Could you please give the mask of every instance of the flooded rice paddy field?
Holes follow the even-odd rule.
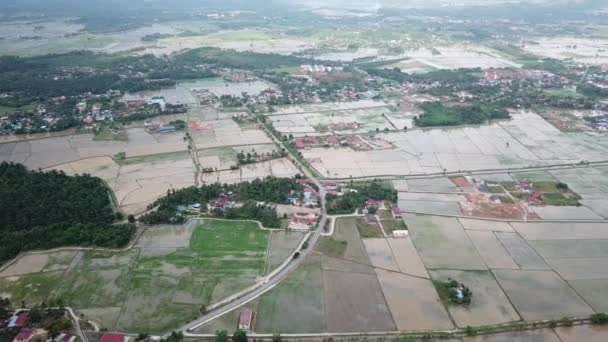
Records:
[[[476,127],[443,129],[413,130],[407,132],[381,133],[375,136],[389,143],[394,147],[367,151],[356,151],[350,148],[313,148],[302,151],[303,155],[318,172],[331,178],[368,177],[387,175],[400,176],[449,172],[512,168],[558,164],[576,163],[582,161],[603,161],[608,151],[608,137],[600,134],[574,133],[562,133],[535,113],[527,112],[513,113],[513,119]]]
[[[521,67],[521,65],[512,61],[499,53],[500,52],[485,47],[474,45],[458,44],[454,45],[438,46],[432,49],[427,48],[423,48],[412,50],[406,50],[403,56],[410,59],[385,67],[390,68],[398,67],[405,72],[409,72],[418,73],[432,70],[441,69],[476,68],[480,68],[484,69],[491,68],[496,68]]]
[[[535,44],[526,44],[524,50],[533,54],[547,58],[551,58],[563,60],[570,59],[577,62],[596,65],[603,64],[608,62],[608,56],[604,53],[608,47],[608,39],[599,39],[571,37],[540,37],[533,39]]]
[[[252,284],[268,269],[274,267],[291,253],[302,238],[302,234],[296,233],[283,236],[284,232],[272,232],[261,230],[254,222],[203,220],[180,226],[160,226],[150,227],[135,244],[134,248],[121,252],[100,252],[71,250],[25,255],[0,273],[1,294],[18,304],[22,299],[28,304],[61,297],[66,304],[110,330],[133,332],[145,330],[155,333],[163,332],[196,317],[201,304],[209,305],[233,294]],[[273,260],[271,265],[266,264],[266,257]]]
[[[211,109],[204,111],[200,109],[189,112],[189,130],[195,143],[201,168],[217,168],[217,172],[198,174],[182,132],[156,134],[146,131],[143,127],[135,125],[124,130],[126,139],[116,140],[99,140],[92,134],[71,135],[37,138],[0,143],[0,161],[21,162],[30,169],[61,170],[68,174],[89,174],[103,179],[113,191],[118,205],[124,214],[139,214],[145,211],[148,205],[171,189],[179,189],[195,185],[197,181],[212,182],[234,183],[268,176],[291,177],[298,173],[297,168],[286,158],[245,165],[235,170],[230,168],[237,165],[236,154],[241,152],[264,155],[278,150],[266,134],[256,127],[242,128],[228,116],[224,119],[218,118],[224,114]],[[171,115],[152,118],[153,122],[164,123],[176,119],[183,119],[185,115]],[[126,158],[114,159],[123,152]],[[203,120],[209,117],[216,117],[210,120]]]

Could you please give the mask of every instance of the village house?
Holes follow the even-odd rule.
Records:
[[[13,338],[12,342],[28,342],[35,336],[34,333],[33,329],[28,328],[24,328],[19,331],[19,333]]]
[[[116,333],[104,333],[101,337],[98,342],[132,342],[136,339],[134,337]]]
[[[24,327],[27,321],[29,316],[29,312],[25,311],[24,312],[16,313],[8,320],[7,328],[20,329]]]
[[[312,226],[316,224],[318,220],[318,216],[316,214],[308,213],[296,213],[290,218],[288,227],[292,230],[310,230]]]

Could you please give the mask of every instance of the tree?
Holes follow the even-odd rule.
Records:
[[[282,338],[280,334],[274,334],[272,338],[272,342],[282,342]]]
[[[146,340],[150,337],[149,336],[147,333],[139,333],[137,337],[136,336],[136,341],[138,342]]]
[[[232,340],[234,342],[248,342],[248,340],[247,333],[243,330],[238,329],[233,335]]]
[[[221,330],[215,332],[215,342],[228,342],[228,336],[227,331],[223,330]]]
[[[129,214],[127,218],[129,223],[135,223],[136,221],[135,216],[133,214]]]

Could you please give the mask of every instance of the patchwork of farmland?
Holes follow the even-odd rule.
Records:
[[[253,284],[266,270],[274,267],[293,251],[302,238],[302,234],[297,233],[281,236],[285,232],[261,230],[256,223],[235,221],[200,220],[181,226],[160,226],[148,228],[131,249],[121,252],[110,252],[69,250],[60,252],[38,253],[26,255],[0,272],[1,294],[15,303],[33,304],[48,300],[62,299],[64,303],[109,330],[126,331],[147,331],[151,333],[160,333],[200,316],[200,306],[215,303]]]

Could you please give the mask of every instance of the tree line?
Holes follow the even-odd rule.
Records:
[[[331,194],[326,196],[328,213],[331,215],[340,214],[351,214],[356,210],[363,207],[368,199],[383,201],[385,200],[393,203],[398,200],[398,194],[396,190],[379,181],[375,180],[370,182],[358,185],[352,183],[349,187],[350,191],[343,191],[344,195],[339,197]]]
[[[184,219],[176,215],[178,206],[185,206],[198,203],[204,209],[211,200],[218,198],[222,194],[231,200],[244,204],[239,208],[231,208],[224,211],[215,211],[210,214],[231,219],[249,219],[261,221],[263,225],[270,227],[276,227],[280,226],[280,221],[273,209],[265,205],[258,205],[257,202],[276,203],[283,204],[288,203],[288,196],[294,192],[301,192],[304,188],[293,179],[289,178],[266,177],[267,178],[234,184],[206,184],[200,187],[190,187],[178,190],[169,190],[167,195],[157,200],[148,206],[150,210],[157,208],[143,216],[139,219],[146,224],[175,223],[182,223]]]

